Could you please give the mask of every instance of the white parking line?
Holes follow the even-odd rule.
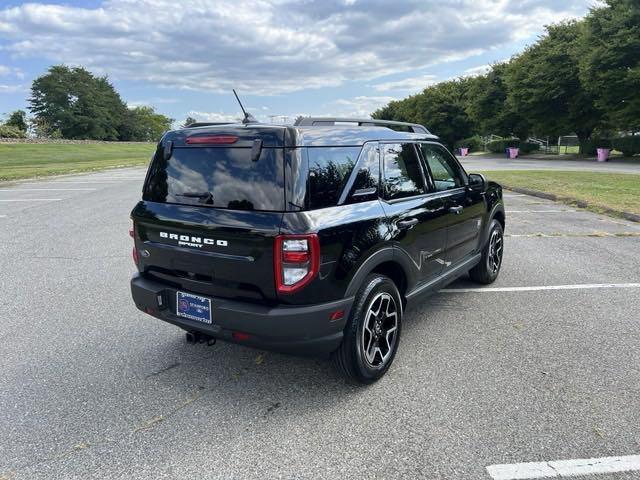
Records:
[[[584,476],[596,474],[603,474],[634,471],[640,470],[640,455],[631,455],[627,456],[583,459],[559,460],[555,461],[492,465],[485,468],[493,480],[521,480],[545,478],[562,478],[576,476]]]
[[[0,199],[0,202],[22,202],[37,201],[35,202],[44,201],[50,201],[50,202],[63,200],[59,198],[32,198],[30,199]]]
[[[564,210],[507,210],[506,213],[558,213],[575,212],[575,210],[566,209]]]
[[[640,283],[611,283],[607,284],[586,284],[564,285],[541,286],[519,287],[499,287],[473,288],[445,289],[439,291],[442,293],[470,293],[515,292],[539,291],[550,290],[568,290],[591,289],[622,288],[640,288]]]
[[[30,191],[36,192],[41,191],[92,191],[97,190],[94,188],[60,188],[62,189],[54,188],[41,188],[37,189],[33,188],[6,188],[4,189],[0,189],[0,192]]]

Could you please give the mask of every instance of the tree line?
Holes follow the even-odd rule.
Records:
[[[494,135],[525,140],[532,136],[544,138],[577,135],[582,147],[594,142],[605,143],[611,138],[640,133],[640,2],[636,0],[605,0],[604,6],[592,8],[585,18],[547,26],[545,34],[535,43],[508,61],[491,66],[486,74],[473,77],[463,77],[429,86],[420,93],[398,101],[393,101],[372,114],[373,118],[423,123],[452,147],[475,135],[483,136]]]
[[[81,67],[71,67],[61,65],[50,67],[47,73],[34,80],[28,101],[31,119],[23,109],[12,112],[4,123],[0,125],[0,137],[26,137],[28,131],[38,137],[44,138],[85,139],[111,141],[157,141],[166,130],[170,129],[173,119],[156,112],[154,108],[149,106],[128,107],[106,76],[98,77]]]

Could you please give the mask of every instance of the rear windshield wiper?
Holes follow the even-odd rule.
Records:
[[[213,205],[214,201],[213,196],[211,192],[186,192],[177,194],[175,195],[190,198],[195,198],[199,199],[203,203]]]

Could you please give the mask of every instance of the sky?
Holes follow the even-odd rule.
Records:
[[[261,121],[290,122],[298,115],[365,117],[390,101],[411,95],[438,81],[485,72],[488,65],[508,59],[533,42],[544,32],[544,25],[585,15],[594,0],[181,0],[51,0],[39,2],[0,0],[0,117],[16,109],[27,108],[31,82],[53,65],[83,66],[96,75],[107,75],[128,106],[149,105],[176,120],[176,126],[189,115],[201,121],[224,121],[240,118],[240,110],[230,90],[236,88],[248,110]]]

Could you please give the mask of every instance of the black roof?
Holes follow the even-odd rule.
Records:
[[[261,139],[264,147],[297,147],[336,146],[362,146],[365,142],[376,141],[437,140],[437,136],[426,133],[413,133],[393,130],[387,127],[379,126],[349,126],[343,125],[321,126],[285,126],[262,124],[239,124],[210,125],[185,128],[168,132],[162,141],[172,141],[175,147],[186,145],[186,139],[193,136],[224,135],[231,135],[239,137],[233,146],[250,147],[255,139]]]

